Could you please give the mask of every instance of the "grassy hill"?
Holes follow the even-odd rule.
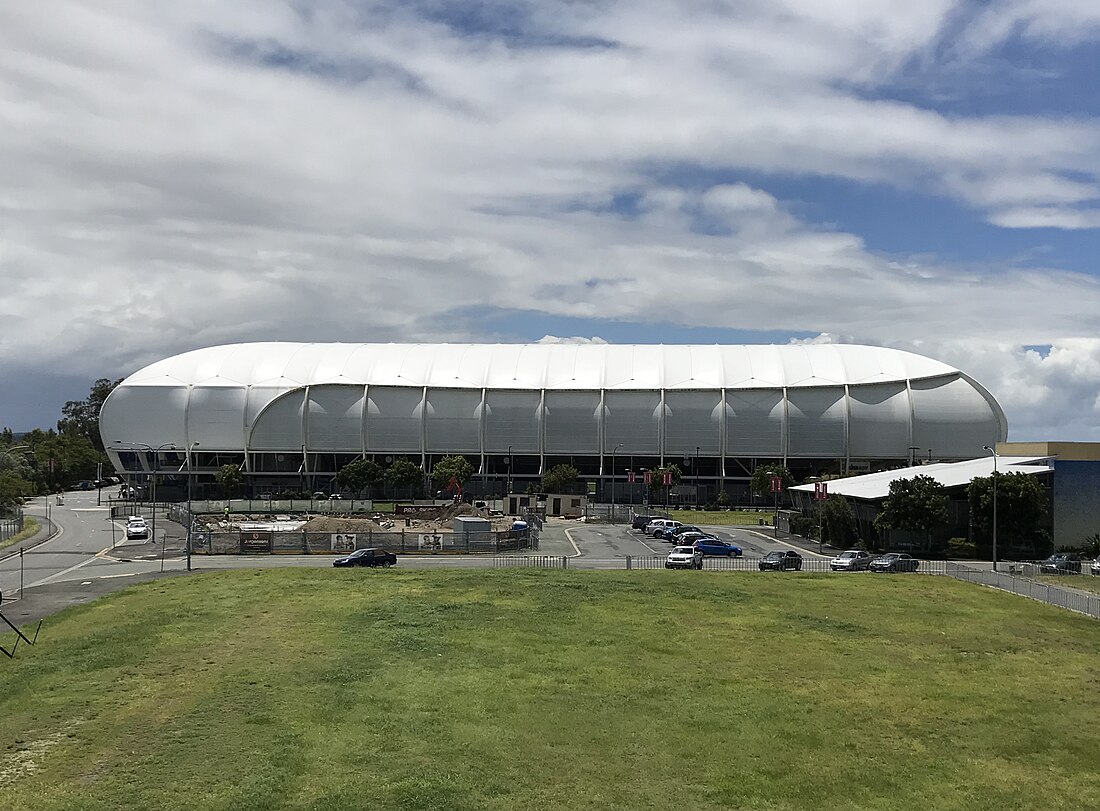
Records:
[[[0,664],[0,807],[16,809],[636,809],[802,808],[971,809],[1100,807],[1100,624],[1041,604],[942,578],[670,572],[284,570],[207,574],[140,585],[47,620],[37,645]]]

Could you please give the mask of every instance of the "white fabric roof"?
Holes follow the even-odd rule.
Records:
[[[891,482],[901,479],[910,479],[920,475],[929,476],[948,488],[969,484],[974,478],[991,476],[994,468],[993,456],[988,456],[960,462],[921,465],[859,476],[827,481],[828,495],[837,494],[853,498],[872,500],[888,497]],[[1018,457],[1000,456],[997,460],[998,473],[1013,473],[1038,474],[1052,470],[1049,457]],[[814,484],[792,486],[790,490],[813,492]]]
[[[597,390],[602,389],[747,389],[852,385],[934,378],[960,374],[955,368],[929,358],[894,349],[856,345],[674,345],[542,344],[401,344],[288,343],[274,342],[235,344],[195,350],[153,363],[128,377],[123,386],[259,386],[283,388],[336,383],[449,388]],[[978,387],[990,402],[993,397]]]

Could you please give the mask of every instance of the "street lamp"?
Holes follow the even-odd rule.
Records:
[[[159,456],[160,452],[166,449],[175,449],[175,443],[165,443],[155,448],[145,443],[124,442],[121,440],[114,440],[113,444],[118,445],[125,449],[143,448],[154,454],[152,477],[151,501],[152,509],[151,532],[153,541],[155,544],[156,532],[156,496],[157,470],[159,466]],[[162,567],[163,565],[163,555],[162,557]]]
[[[992,488],[993,494],[992,538],[992,568],[995,573],[997,570],[997,480],[998,472],[997,467],[998,455],[994,448],[987,445],[982,448],[992,454],[994,467]]]
[[[187,465],[187,517],[186,554],[186,568],[189,573],[192,569],[192,530],[193,526],[192,507],[192,482],[193,478],[192,463],[192,450],[200,444],[196,441],[190,444],[187,449],[186,459]]]
[[[622,442],[615,446],[612,452],[611,479],[611,523],[614,523],[615,511],[615,459],[617,451],[625,445]]]

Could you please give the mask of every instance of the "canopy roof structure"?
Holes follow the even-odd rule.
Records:
[[[872,501],[886,498],[889,494],[890,484],[896,480],[911,479],[917,476],[928,476],[947,488],[951,488],[968,485],[973,479],[992,476],[995,460],[990,456],[957,462],[922,465],[827,481],[828,495],[840,495],[850,498]],[[996,469],[1000,474],[1019,473],[1034,475],[1051,472],[1053,468],[1049,457],[1034,457],[1000,456],[996,462]],[[792,486],[791,491],[814,493],[815,484]]]
[[[274,342],[225,345],[188,352],[153,363],[124,380],[123,386],[235,386],[294,387],[341,383],[442,388],[594,390],[706,389],[719,388],[753,389],[855,385],[933,378],[959,374],[958,370],[936,360],[911,353],[881,347],[828,344],[753,345],[483,344],[399,344],[289,343]]]
[[[433,457],[458,453],[480,458],[479,472],[496,469],[489,458],[519,456],[532,475],[563,461],[603,476],[604,459],[617,453],[642,468],[693,457],[724,479],[727,460],[740,460],[729,470],[744,470],[751,459],[902,459],[912,446],[934,447],[939,458],[967,459],[1008,436],[1005,415],[991,394],[966,374],[936,360],[888,348],[851,345],[368,344],[247,343],[199,349],[158,361],[130,375],[108,396],[99,421],[106,448],[198,448],[209,464],[225,463],[206,454],[224,453],[247,472],[266,470],[283,474],[340,467],[351,455],[412,456],[427,470]]]

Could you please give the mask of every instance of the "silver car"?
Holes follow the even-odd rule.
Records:
[[[832,571],[859,571],[868,569],[873,556],[862,550],[848,550],[841,553],[830,561],[830,567]]]
[[[1093,575],[1100,575],[1100,557],[1098,557],[1092,561],[1090,567],[1090,573]]]

